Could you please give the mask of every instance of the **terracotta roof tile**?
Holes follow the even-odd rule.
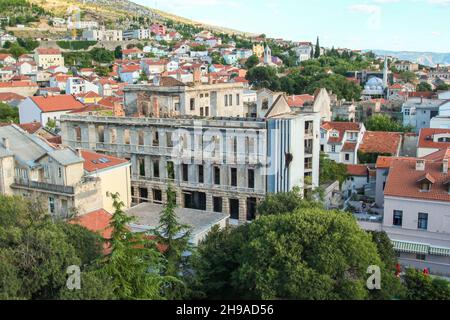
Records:
[[[48,112],[65,111],[79,109],[83,108],[84,104],[75,99],[72,95],[59,95],[55,96],[49,96],[47,97],[41,96],[29,97],[43,112]]]
[[[437,129],[423,128],[425,129],[421,129],[419,137],[418,146],[420,148],[442,149],[447,149],[445,148],[450,147],[450,142],[434,142],[433,139],[434,135],[439,134],[449,134],[450,136],[450,129]]]
[[[85,160],[84,165],[84,169],[89,172],[92,172],[109,168],[130,162],[127,160],[111,156],[97,153],[90,151],[83,150],[81,152],[82,156]]]
[[[365,165],[346,165],[347,169],[347,174],[351,176],[367,176],[368,174],[368,167]]]
[[[364,153],[370,153],[387,154],[396,155],[399,149],[401,142],[402,138],[401,133],[389,132],[383,132],[367,131],[364,136],[363,140],[360,146],[359,150]]]
[[[434,201],[446,201],[450,202],[450,195],[448,192],[448,188],[445,184],[449,178],[449,174],[442,171],[442,161],[437,162],[429,161],[425,161],[425,171],[416,171],[416,163],[417,159],[413,158],[409,159],[396,159],[392,161],[384,193],[386,196],[390,196],[410,198]],[[432,182],[434,181],[429,192],[424,192],[420,190],[420,184],[419,182],[425,178]]]

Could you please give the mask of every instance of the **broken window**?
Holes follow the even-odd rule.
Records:
[[[97,128],[98,142],[103,143],[105,142],[104,137],[104,127],[103,125],[99,125]]]
[[[143,146],[144,144],[144,132],[143,130],[139,130],[138,133],[138,142],[139,146]]]
[[[75,126],[75,130],[76,140],[77,142],[81,142],[82,138],[81,140],[81,128],[77,126],[76,128]]]
[[[124,135],[124,144],[129,145],[130,143],[130,130],[128,129],[124,129],[123,133]]]

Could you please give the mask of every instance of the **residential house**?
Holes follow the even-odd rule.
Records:
[[[15,93],[11,92],[0,92],[0,103],[8,104],[8,105],[16,107],[20,104],[20,102],[24,100],[26,98],[25,97]]]
[[[55,48],[37,48],[35,51],[34,55],[34,59],[38,67],[42,69],[47,69],[52,66],[61,67],[59,66],[64,67],[64,58],[62,55],[60,50]]]
[[[60,116],[74,110],[83,108],[85,106],[80,101],[76,100],[74,96],[70,95],[59,95],[57,96],[39,96],[29,97],[20,103],[19,108],[20,123],[28,123],[36,121],[40,123],[44,128],[49,120],[58,121]]]
[[[122,52],[122,59],[130,59],[128,60],[140,59],[144,57],[144,52],[141,50],[135,47],[134,48],[128,49],[124,49]]]
[[[30,81],[11,81],[7,82],[0,82],[0,93],[11,92],[26,97],[32,96],[38,91],[38,87],[37,83]]]
[[[358,164],[358,152],[366,132],[365,127],[363,123],[343,122],[323,122],[321,126],[320,135],[320,144],[321,152],[325,153],[330,159],[339,163],[350,164],[354,165]]]
[[[417,157],[421,158],[441,150],[446,149],[450,146],[450,129],[443,129],[425,128],[420,130],[419,138],[418,142]]]
[[[6,66],[7,65],[12,65],[16,64],[17,61],[16,60],[11,54],[8,54],[0,53],[0,65]]]
[[[141,73],[141,66],[139,65],[124,65],[119,68],[119,76],[121,81],[126,83],[128,84],[132,84],[137,83]]]
[[[342,186],[342,191],[346,199],[350,198],[354,194],[359,194],[357,193],[363,194],[366,186],[369,182],[369,170],[367,165],[346,165],[347,169],[347,176]]]

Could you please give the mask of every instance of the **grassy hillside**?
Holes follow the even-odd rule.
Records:
[[[228,28],[208,25],[158,10],[139,5],[127,0],[39,0],[27,0],[30,2],[59,17],[67,16],[68,9],[75,6],[81,9],[84,18],[98,21],[101,23],[111,23],[118,20],[130,20],[134,17],[141,17],[150,18],[154,21],[165,22],[163,21],[171,20],[177,23],[192,25],[210,30],[214,32],[230,34],[235,34],[249,36],[252,34],[239,31]]]

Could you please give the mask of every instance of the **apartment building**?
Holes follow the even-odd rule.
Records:
[[[38,67],[43,69],[47,69],[51,67],[64,67],[64,58],[60,50],[56,48],[37,48],[35,51],[34,55],[34,59]]]
[[[421,129],[430,127],[431,119],[439,115],[439,107],[442,103],[442,101],[437,99],[428,99],[420,97],[411,97],[402,105],[403,123],[404,126],[409,126],[413,127],[415,132],[419,133]]]
[[[363,123],[345,122],[323,122],[320,131],[320,139],[321,151],[328,155],[329,158],[339,163],[342,163],[350,165],[354,165],[358,164],[358,150],[363,140],[364,135],[366,131],[365,127]]]
[[[403,264],[420,268],[429,268],[431,273],[446,275],[450,275],[450,178],[448,164],[450,157],[450,149],[445,149],[424,158],[410,159],[396,159],[391,163],[384,193],[384,218],[382,228],[388,233]]]
[[[136,39],[140,40],[149,39],[151,38],[151,31],[150,29],[146,29],[143,28],[139,29],[127,30],[123,32],[123,36],[124,40],[131,40]]]
[[[417,157],[424,157],[431,154],[441,150],[450,147],[450,129],[441,129],[425,128],[420,131],[417,148]]]
[[[201,76],[196,70],[194,73],[194,83],[186,84],[178,80],[171,77],[155,77],[151,85],[131,85],[124,88],[124,99],[126,107],[126,114],[129,116],[135,115],[139,116],[164,117],[183,115],[205,117],[245,117],[247,112],[243,102],[244,92],[244,85],[240,83],[203,84],[198,81]]]
[[[131,171],[132,200],[135,204],[144,202],[157,203],[165,203],[167,186],[171,184],[177,195],[177,202],[180,207],[229,214],[232,220],[244,222],[255,218],[257,204],[269,193],[284,192],[298,186],[307,192],[319,184],[319,138],[320,116],[316,113],[290,113],[280,107],[274,106],[266,119],[218,117],[214,118],[183,116],[167,118],[147,117],[107,117],[67,115],[61,118],[61,129],[63,144],[78,148],[88,149],[130,160],[132,164]],[[128,100],[127,109],[136,108],[136,104]]]
[[[92,41],[123,41],[123,37],[122,30],[107,30],[104,28],[100,28],[102,29],[94,29],[90,30],[88,29],[83,30],[82,38],[83,40]]]
[[[0,127],[0,193],[8,195],[18,195],[41,200],[43,204],[48,205],[48,212],[55,217],[62,218],[67,218],[75,214],[82,215],[91,211],[106,208],[112,210],[111,200],[106,197],[107,192],[119,192],[126,208],[130,206],[131,195],[128,190],[130,163],[125,160],[105,155],[85,151],[81,151],[66,147],[56,147],[37,135],[28,133],[17,125]]]

